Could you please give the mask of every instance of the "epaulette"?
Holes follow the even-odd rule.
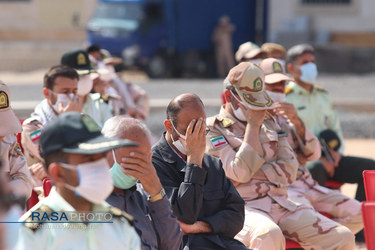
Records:
[[[129,214],[123,211],[118,208],[111,206],[109,208],[109,212],[114,216],[112,217],[119,219],[124,218],[130,223],[128,224],[134,225],[133,220],[134,222],[134,217]]]
[[[294,91],[293,88],[289,87],[286,87],[285,92],[286,95],[288,95],[288,94],[293,92]]]
[[[226,128],[227,127],[228,127],[233,124],[233,121],[228,118],[221,117],[219,114],[216,118],[222,126]]]
[[[41,228],[40,225],[44,223],[43,222],[47,221],[48,219],[46,218],[43,220],[37,222],[33,222],[32,217],[32,213],[31,213],[29,217],[25,220],[24,226],[31,230],[35,233],[37,230]],[[45,213],[45,212],[50,213],[54,211],[49,207],[45,205],[41,205],[39,208],[31,212],[34,212]]]
[[[323,92],[328,93],[328,90],[325,89],[320,86],[316,85],[314,85],[314,88],[318,91],[319,91]]]

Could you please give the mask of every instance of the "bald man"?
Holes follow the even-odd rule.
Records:
[[[244,203],[231,182],[226,177],[223,169],[220,160],[205,154],[206,116],[203,103],[198,96],[191,94],[183,94],[174,98],[167,107],[167,119],[163,122],[166,129],[160,140],[152,149],[153,154],[152,160],[162,184],[171,203],[173,212],[177,217],[184,234],[184,249],[247,249],[244,245],[233,238],[242,228],[244,220]]]
[[[137,147],[123,147],[112,151],[107,154],[107,159],[110,164],[112,176],[114,184],[114,190],[111,195],[106,199],[108,203],[128,213],[134,217],[134,226],[141,240],[143,250],[171,249],[175,250],[182,249],[182,232],[175,216],[173,216],[171,208],[151,160],[151,133],[144,123],[136,119],[125,116],[115,116],[106,121],[102,131],[104,135],[110,138],[118,138],[130,140],[139,144]]]

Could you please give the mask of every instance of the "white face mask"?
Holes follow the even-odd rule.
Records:
[[[60,113],[60,106],[63,108],[65,108],[68,104],[69,101],[73,100],[74,96],[74,93],[64,94],[58,93],[54,93],[56,92],[50,91],[57,96],[57,100],[56,100],[55,104],[52,104],[53,109],[58,113]],[[60,105],[60,102],[62,104]]]
[[[285,93],[275,92],[267,90],[266,91],[269,96],[274,102],[278,102],[280,103],[285,102],[286,98],[286,97]]]
[[[179,138],[176,142],[171,134],[171,138],[174,146],[183,154],[186,155],[186,149],[185,151],[186,143],[186,136],[181,134],[177,130],[174,126],[173,122],[171,121],[173,129],[174,129],[179,136]]]
[[[78,186],[72,186],[68,184],[65,184],[65,187],[73,191],[78,195],[95,204],[99,204],[105,201],[106,199],[111,193],[113,189],[113,183],[111,174],[109,170],[109,166],[105,158],[102,158],[96,161],[79,164],[76,167],[72,165],[63,163],[59,163],[62,167],[75,170],[78,172],[79,182]]]
[[[85,96],[91,92],[93,85],[93,80],[91,79],[90,74],[88,74],[86,75],[80,76],[80,78],[78,82],[77,93],[77,95],[81,96]]]
[[[241,108],[239,107],[236,109],[235,110],[232,104],[233,103],[230,103],[231,107],[235,117],[239,120],[243,122],[247,121],[246,120],[246,118]],[[238,102],[242,104],[243,104],[235,95],[232,91],[230,91],[232,95],[237,101]]]

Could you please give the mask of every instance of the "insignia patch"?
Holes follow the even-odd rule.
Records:
[[[14,151],[17,155],[22,156],[23,156],[22,150],[21,149],[18,143],[16,143],[16,145],[14,147]]]
[[[0,91],[0,109],[5,109],[9,107],[9,103],[8,94],[7,96],[6,92],[2,91]]]
[[[254,80],[253,85],[254,83],[253,88],[253,90],[257,91],[261,91],[263,87],[263,83],[260,77],[258,77]]]
[[[231,120],[230,120],[226,118],[222,120],[222,123],[224,127],[226,127],[232,124]]]
[[[99,126],[93,119],[86,115],[85,114],[82,118],[82,122],[85,126],[89,132],[97,132],[101,130]]]
[[[35,141],[39,139],[41,135],[41,130],[39,130],[32,132],[30,135],[30,136],[33,142],[34,141]]]
[[[224,137],[222,136],[217,136],[219,137],[211,138],[210,140],[214,149],[219,148],[223,146],[228,145],[228,143]]]
[[[329,147],[332,149],[336,148],[337,147],[339,143],[337,139],[333,139],[335,140],[330,140],[328,143]]]
[[[279,62],[275,62],[272,64],[273,72],[276,73],[282,73],[283,71],[280,63]]]
[[[83,53],[79,53],[77,57],[77,65],[85,65],[87,64],[85,55]]]

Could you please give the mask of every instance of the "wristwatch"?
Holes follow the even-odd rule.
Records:
[[[149,202],[155,202],[162,199],[166,196],[166,192],[165,192],[164,188],[162,188],[159,193],[158,192],[155,196],[151,197],[149,194],[148,198]]]

